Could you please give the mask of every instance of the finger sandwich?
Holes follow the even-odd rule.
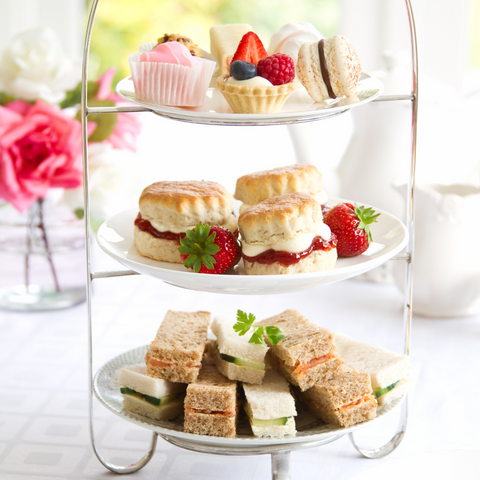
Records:
[[[207,181],[163,181],[154,183],[143,190],[139,200],[139,213],[134,223],[134,245],[140,255],[156,260],[175,263],[183,263],[178,249],[180,245],[180,238],[185,235],[186,230],[193,229],[200,222],[212,226],[217,225],[225,228],[234,233],[237,229],[237,221],[233,213],[233,197],[223,186],[215,182]]]
[[[376,415],[377,402],[373,394],[369,375],[342,365],[332,377],[320,381],[311,388],[298,394],[299,398],[303,401],[312,414],[320,418],[326,423],[346,427],[365,421],[373,419]]]
[[[257,344],[249,343],[247,336],[240,336],[234,331],[233,326],[235,322],[221,317],[216,317],[212,323],[211,329],[216,337],[216,341],[213,341],[212,355],[217,368],[223,375],[232,380],[237,380],[252,384],[261,384],[265,374],[265,356],[268,350],[267,346]]]
[[[339,332],[335,332],[334,334],[339,354],[347,365],[359,371],[368,373],[370,375],[373,391],[379,405],[384,405],[389,403],[406,393],[410,386],[410,380],[409,376],[410,366],[409,358],[405,355],[401,355],[353,338]]]
[[[211,317],[210,312],[188,312],[168,311],[156,334],[154,341],[148,346],[145,360],[149,376],[180,383],[190,383],[198,377],[207,340],[207,332]]]
[[[243,383],[243,389],[245,393],[246,403],[244,407],[255,436],[279,438],[287,436],[296,434],[295,421],[296,411],[294,399],[290,392],[290,388],[288,382],[274,370],[267,370],[262,385],[255,385]]]
[[[331,378],[343,362],[337,352],[333,333],[326,329],[312,323],[295,310],[286,310],[285,312],[257,323],[257,325],[267,326],[271,325],[281,328],[286,337],[270,347],[267,355],[276,370],[291,383],[299,387],[301,391],[307,390],[320,380]]]
[[[228,437],[235,437],[238,412],[237,389],[237,382],[229,379],[220,374],[213,364],[205,363],[202,368],[199,375],[195,381],[188,385],[184,404],[185,410],[184,431],[193,434]]]
[[[243,202],[240,208],[240,213],[251,206],[259,203],[271,197],[291,193],[301,192],[308,193],[314,197],[321,204],[326,204],[328,200],[328,195],[322,190],[322,183],[323,175],[314,165],[305,163],[296,164],[263,171],[256,172],[242,176],[237,180],[234,198]]]
[[[327,225],[323,223],[322,209],[319,203],[308,193],[292,193],[269,198],[243,211],[238,220],[238,225],[241,236],[242,254],[246,274],[261,275],[290,274],[323,271],[333,269],[337,260],[336,238]]]
[[[183,400],[186,387],[184,384],[174,383],[151,377],[147,375],[147,368],[143,365],[137,365],[123,368],[119,373],[118,382],[121,386],[120,390],[123,397],[123,409],[129,412],[140,415],[156,420],[165,420],[174,418],[182,414],[183,408]]]

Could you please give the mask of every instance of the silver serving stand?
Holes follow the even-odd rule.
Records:
[[[87,25],[83,56],[81,112],[83,145],[83,167],[85,219],[87,281],[86,293],[87,297],[88,334],[89,378],[89,425],[91,444],[98,459],[108,470],[118,474],[127,474],[135,472],[144,467],[154,456],[158,435],[171,444],[184,449],[202,453],[234,456],[271,455],[272,480],[290,480],[290,451],[318,447],[332,442],[348,434],[336,432],[326,439],[317,441],[275,445],[224,447],[187,440],[170,435],[153,432],[150,447],[147,453],[134,464],[126,466],[115,465],[106,461],[98,451],[96,446],[93,419],[93,382],[92,303],[92,281],[98,279],[139,274],[131,270],[92,272],[91,268],[90,209],[88,166],[88,149],[87,116],[91,114],[104,114],[134,112],[150,112],[169,118],[169,114],[164,114],[142,107],[103,107],[91,108],[87,106],[88,59],[94,21],[99,0],[93,0]],[[409,237],[405,253],[397,255],[391,260],[405,260],[404,329],[405,334],[404,345],[404,354],[410,355],[412,317],[414,232],[414,207],[418,103],[418,56],[415,24],[410,0],[405,0],[411,36],[412,70],[412,92],[408,95],[397,95],[381,96],[374,100],[379,102],[392,101],[412,101],[411,138],[411,155],[407,202],[406,225]],[[356,442],[353,433],[348,433],[351,441],[358,452],[367,458],[381,458],[391,453],[401,442],[406,430],[408,415],[408,398],[402,402],[398,427],[392,439],[381,447],[372,450],[361,448]],[[302,122],[288,120],[274,123],[285,125]],[[270,125],[271,123],[262,121],[251,125]],[[323,118],[309,118],[301,121],[315,121]]]

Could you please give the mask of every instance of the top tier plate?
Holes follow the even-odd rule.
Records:
[[[122,80],[117,84],[116,91],[124,99],[145,107],[162,116],[177,120],[200,124],[229,125],[270,125],[300,123],[324,119],[341,114],[354,107],[368,103],[380,96],[383,90],[383,83],[378,79],[370,76],[362,72],[355,97],[330,100],[320,103],[315,103],[301,85],[287,100],[280,112],[268,114],[234,114],[223,96],[216,88],[209,88],[206,94],[205,103],[199,107],[174,107],[149,103],[135,99],[135,91],[132,78],[128,77]]]

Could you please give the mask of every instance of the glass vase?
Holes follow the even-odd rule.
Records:
[[[41,199],[32,205],[28,211],[22,214],[8,204],[0,205],[0,309],[14,311],[43,311],[67,308],[84,301],[86,296],[85,287],[85,255],[84,222],[76,217],[74,213],[58,205],[53,196],[47,196],[46,200]]]

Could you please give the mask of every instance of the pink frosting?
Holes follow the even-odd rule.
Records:
[[[195,67],[200,60],[196,57],[191,55],[188,48],[176,41],[170,41],[158,45],[151,51],[142,53],[140,60],[142,62],[153,62],[168,63],[191,67]]]

